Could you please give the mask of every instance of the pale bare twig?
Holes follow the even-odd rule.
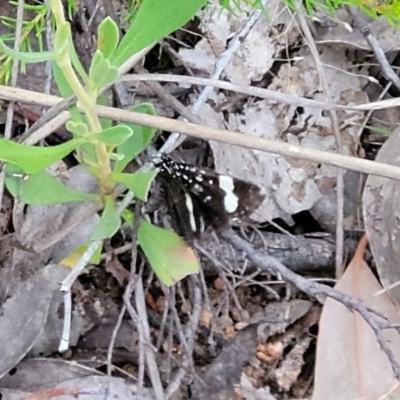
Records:
[[[174,82],[183,84],[204,85],[209,85],[221,89],[269,100],[273,102],[279,102],[295,106],[300,106],[327,110],[332,109],[348,111],[365,111],[382,109],[396,107],[400,106],[400,99],[396,98],[361,104],[356,104],[344,105],[332,103],[301,97],[296,95],[283,93],[272,90],[252,86],[230,83],[232,82],[220,81],[206,78],[168,74],[143,74],[129,75],[122,76],[120,80],[126,82],[149,81]]]
[[[168,106],[173,108],[181,116],[187,119],[188,121],[196,123],[200,123],[201,119],[197,115],[192,112],[186,107],[178,100],[166,91],[160,83],[148,81],[144,83],[151,88],[153,92],[157,95],[161,102]],[[134,68],[137,73],[143,74],[147,73],[143,66],[136,64]]]
[[[396,179],[400,179],[400,168],[389,165],[356,158],[292,145],[275,141],[243,135],[237,133],[209,127],[153,116],[102,106],[96,106],[96,110],[99,116],[108,118],[150,126],[161,129],[172,131],[177,131],[201,138],[221,141],[232,144],[297,158],[304,159],[319,163],[324,163],[354,170],[362,172]],[[7,88],[8,93],[8,97],[13,97],[9,90],[18,92],[23,91],[26,99],[28,96],[33,102],[36,95],[40,96],[40,93],[25,91],[21,89]],[[0,97],[4,97],[3,89],[0,85]],[[56,101],[51,100],[50,103]]]
[[[395,166],[338,154],[297,146],[290,144],[241,134],[233,132],[161,117],[138,113],[131,111],[102,106],[96,106],[95,109],[99,116],[106,118],[148,126],[172,132],[175,131],[205,140],[214,140],[281,155],[345,168],[361,172],[400,180],[400,168]],[[46,95],[21,89],[0,86],[0,98],[4,98],[8,100],[12,100],[18,97],[23,97],[26,101],[38,104],[50,105],[55,104],[62,99],[55,96]],[[379,102],[375,102],[373,107],[365,107],[365,109],[374,109],[375,106],[380,108],[382,104],[388,102],[385,100]]]
[[[255,25],[262,15],[261,9],[257,8],[251,14],[244,25],[229,43],[227,50],[220,57],[215,64],[215,68],[211,78],[215,80],[219,79],[226,68],[231,62],[234,56],[247,36]],[[169,137],[162,147],[160,152],[170,152],[185,140],[185,136],[181,136],[178,132],[174,132]],[[211,92],[214,88],[211,86],[205,86],[202,91],[192,106],[191,111],[194,115],[197,115],[200,109],[207,100]],[[263,0],[262,4],[264,7],[267,1]]]
[[[400,79],[394,71],[390,65],[387,59],[383,50],[378,41],[371,33],[370,27],[364,23],[360,17],[360,14],[358,13],[359,9],[355,7],[347,7],[347,10],[353,19],[357,26],[357,27],[364,37],[368,43],[376,58],[381,67],[382,72],[385,78],[392,82],[396,87],[398,89],[400,89]]]
[[[336,253],[335,257],[336,267],[336,278],[340,277],[344,271],[343,257],[344,241],[343,221],[344,215],[344,182],[343,180],[344,172],[342,168],[337,168],[336,191],[337,198],[336,211]],[[310,29],[302,12],[298,12],[297,17],[300,23],[304,35],[307,41],[308,46],[316,64],[317,69],[326,102],[333,103],[330,87],[327,81],[325,73],[322,65],[321,58],[318,51],[313,37],[312,36]],[[338,153],[343,154],[342,142],[336,110],[330,109],[329,111],[331,118],[332,125]],[[304,5],[298,3],[300,10],[305,11]]]
[[[192,283],[193,292],[192,311],[190,319],[186,329],[185,335],[187,339],[187,345],[188,349],[193,349],[193,345],[196,331],[200,318],[201,312],[201,293],[200,284],[197,277],[192,274],[189,278]],[[174,394],[180,386],[182,381],[186,375],[188,366],[192,365],[192,360],[191,353],[187,353],[189,354],[185,354],[185,358],[182,365],[174,375],[165,391],[167,399],[171,399]]]

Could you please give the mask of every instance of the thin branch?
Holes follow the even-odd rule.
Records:
[[[187,373],[187,368],[193,363],[192,356],[191,352],[193,348],[194,340],[195,335],[200,318],[201,312],[201,294],[200,283],[197,277],[192,274],[190,278],[193,284],[193,292],[192,311],[190,319],[185,333],[187,338],[187,346],[190,352],[186,354],[182,365],[171,380],[170,384],[168,386],[165,391],[167,399],[171,399],[174,394],[179,388],[183,379]]]
[[[296,274],[265,252],[256,249],[249,243],[237,236],[232,230],[222,231],[221,236],[236,248],[246,252],[248,258],[259,266],[259,268],[272,274],[281,276],[283,280],[291,283],[300,290],[323,303],[327,296],[339,302],[351,311],[356,311],[372,329],[381,348],[388,358],[395,376],[398,380],[400,377],[400,366],[389,346],[388,342],[383,333],[383,330],[390,327],[390,324],[385,324],[376,320],[374,316],[360,300],[338,291],[330,287],[307,279]]]
[[[219,79],[226,68],[229,65],[245,39],[262,15],[261,9],[257,8],[252,12],[247,21],[241,29],[229,43],[227,50],[222,54],[215,64],[215,68],[211,78],[217,80]],[[162,147],[160,151],[168,153],[181,144],[185,140],[186,136],[182,136],[182,134],[178,132],[173,132],[168,138]],[[194,115],[198,114],[201,108],[205,103],[214,89],[211,85],[204,87],[202,91],[192,106],[191,111]],[[267,1],[263,0],[262,4],[264,7]]]
[[[383,50],[378,41],[371,33],[370,27],[364,23],[360,17],[359,9],[354,7],[347,7],[347,10],[353,19],[357,26],[357,27],[364,37],[368,43],[376,58],[381,67],[382,73],[387,80],[391,81],[400,91],[400,80],[399,76],[395,73],[388,61]]]
[[[141,74],[129,75],[122,76],[120,80],[126,82],[152,81],[167,82],[172,82],[186,84],[210,86],[224,90],[264,99],[267,99],[274,102],[279,102],[295,106],[300,106],[326,110],[334,109],[348,111],[363,111],[376,110],[397,107],[400,105],[400,99],[396,98],[361,104],[348,104],[350,105],[333,104],[322,101],[314,100],[302,97],[296,95],[283,93],[268,89],[245,85],[205,78],[170,74]]]
[[[337,200],[336,209],[336,253],[335,257],[336,271],[336,278],[339,278],[344,272],[343,256],[344,242],[344,232],[343,228],[344,216],[344,182],[343,180],[344,172],[342,168],[337,168],[336,189]],[[321,58],[316,46],[309,27],[304,16],[301,12],[297,12],[297,17],[300,23],[304,35],[307,41],[308,46],[316,64],[317,69],[325,100],[329,103],[333,103],[330,87],[327,81],[325,72],[322,65]],[[331,118],[332,125],[338,153],[343,154],[342,142],[336,110],[330,109],[329,111]],[[299,4],[300,10],[305,11],[304,5]]]
[[[105,118],[138,124],[172,132],[178,132],[202,139],[207,140],[214,140],[244,147],[281,155],[344,168],[366,173],[400,180],[400,167],[368,160],[337,154],[266,139],[210,127],[202,125],[198,125],[157,116],[148,115],[126,110],[103,106],[96,106],[95,108],[98,115]],[[22,97],[27,101],[32,102],[45,101],[45,104],[50,106],[63,99],[54,96],[50,96],[21,89],[0,86],[0,98],[5,98],[9,100]],[[383,100],[372,104],[382,103],[387,101]],[[397,100],[400,106],[400,99]]]

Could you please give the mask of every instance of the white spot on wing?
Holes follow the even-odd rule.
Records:
[[[193,207],[193,203],[191,198],[189,194],[185,193],[186,203],[187,208],[189,212],[189,220],[191,228],[195,233],[196,231],[196,224],[194,216]]]
[[[223,175],[219,175],[219,185],[222,190],[226,193],[224,199],[224,203],[225,209],[228,213],[232,213],[236,211],[238,207],[239,203],[239,199],[238,198],[234,192],[234,183],[232,178],[228,176]]]

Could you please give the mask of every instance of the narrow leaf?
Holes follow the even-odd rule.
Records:
[[[105,200],[105,207],[98,225],[91,236],[91,240],[102,240],[107,238],[111,238],[118,230],[121,224],[120,218],[116,210],[114,200],[109,195]]]
[[[140,153],[144,150],[153,138],[156,132],[156,129],[149,127],[133,124],[128,124],[128,126],[132,128],[134,133],[130,138],[117,148],[117,153],[125,156],[123,159],[115,163],[114,171],[121,172],[131,160],[132,160]],[[156,113],[153,105],[148,103],[142,103],[142,104],[132,107],[130,111],[140,112],[145,113],[149,115],[155,115]]]
[[[171,286],[181,280],[189,274],[198,273],[199,269],[199,263],[192,249],[184,242],[182,238],[172,231],[155,226],[143,220],[139,227],[138,235],[139,243],[147,257],[158,279],[166,285]]]
[[[60,265],[62,265],[66,266],[70,268],[74,268],[91,243],[92,242],[88,242],[81,246],[72,253],[59,262]],[[103,246],[102,245],[97,248],[95,252],[90,259],[90,263],[94,264],[98,264],[100,263]]]
[[[28,146],[13,142],[13,141],[5,139],[0,139],[0,160],[8,163],[15,164],[21,167],[25,173],[32,174],[40,172],[53,163],[61,159],[70,153],[81,143],[81,139],[73,139],[63,144],[57,146],[47,147]]]
[[[54,37],[54,50],[58,57],[59,56],[64,57],[64,53],[68,53],[71,43],[70,41],[72,37],[71,32],[71,28],[69,23],[63,23],[58,26]]]
[[[59,204],[68,202],[85,201],[100,201],[100,195],[81,192],[72,189],[66,186],[56,179],[43,172],[36,174],[21,176],[20,174],[16,174],[11,165],[7,165],[7,169],[6,184],[7,188],[14,197],[18,198],[23,202],[27,204],[43,204]]]
[[[74,93],[66,79],[64,74],[60,68],[54,60],[52,63],[52,68],[54,77],[61,95],[65,98],[70,96],[74,94]],[[71,113],[72,119],[75,122],[82,122],[82,117],[75,103],[74,105],[69,108],[69,112]]]
[[[39,52],[35,53],[27,52],[17,52],[11,49],[10,47],[6,46],[4,42],[0,38],[0,53],[4,53],[11,57],[16,58],[24,62],[29,63],[36,63],[54,59],[56,57],[54,52]]]
[[[113,65],[120,66],[134,54],[181,27],[195,15],[198,9],[206,4],[207,0],[169,0],[167,8],[164,0],[148,0],[143,1],[133,22],[128,31],[123,38],[113,56]]]
[[[143,172],[130,174],[126,173],[113,173],[113,179],[117,182],[121,183],[124,185],[136,195],[139,199],[143,201],[147,201],[147,197],[151,184],[153,180],[157,174],[157,171],[152,171],[148,172]]]

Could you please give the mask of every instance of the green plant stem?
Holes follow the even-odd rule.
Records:
[[[71,88],[76,95],[83,108],[90,127],[90,131],[94,133],[102,130],[100,122],[94,110],[96,104],[97,92],[88,92],[83,86],[78,78],[71,61],[70,54],[70,49],[71,43],[70,40],[57,59],[57,63],[62,71]],[[97,158],[97,176],[103,197],[112,193],[113,188],[111,178],[110,155],[105,144],[98,141],[94,141],[94,145]],[[64,16],[62,5],[60,0],[49,0],[49,5],[55,18],[56,24],[58,29],[69,25]]]

